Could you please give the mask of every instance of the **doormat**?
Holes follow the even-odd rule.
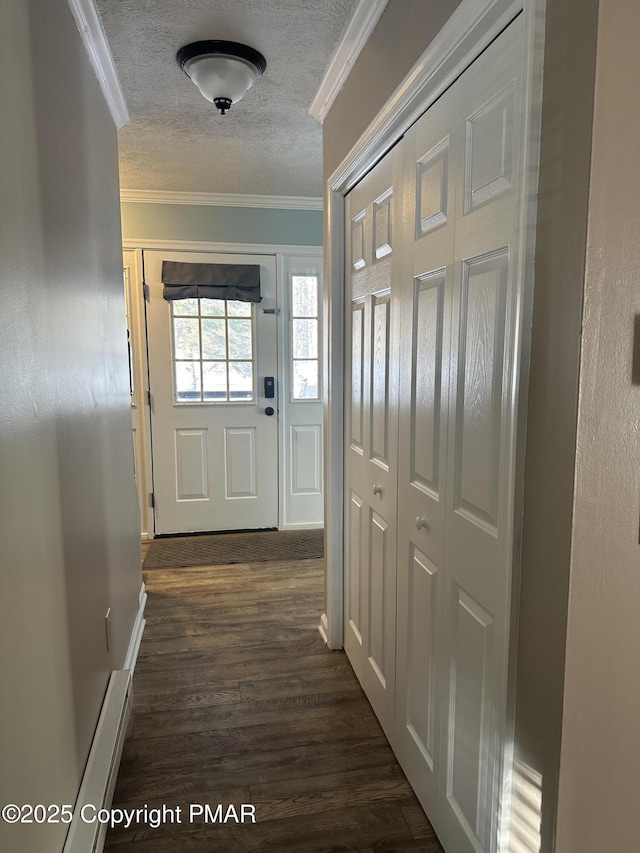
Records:
[[[143,569],[175,568],[196,566],[279,561],[294,561],[323,558],[324,554],[324,531],[320,529],[300,531],[265,531],[238,534],[234,533],[160,539],[153,541],[149,548],[143,563]]]

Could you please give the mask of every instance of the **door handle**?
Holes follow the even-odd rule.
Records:
[[[267,406],[265,410],[265,415],[270,416],[272,416],[274,413],[274,408],[270,406]]]
[[[422,517],[416,517],[415,523],[417,530],[424,529],[426,533],[428,530],[428,523],[426,518]]]
[[[376,483],[373,487],[373,494],[376,495],[382,495],[382,491],[383,491],[381,486],[377,484]]]

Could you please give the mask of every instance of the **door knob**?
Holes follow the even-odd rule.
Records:
[[[380,485],[376,484],[373,487],[373,494],[376,495],[382,495],[382,488]]]
[[[267,406],[265,410],[265,414],[268,416],[272,416],[274,413],[274,408],[270,406]]]
[[[428,530],[428,523],[425,517],[416,517],[415,524],[417,529],[419,530],[421,529]]]

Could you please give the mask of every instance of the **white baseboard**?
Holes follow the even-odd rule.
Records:
[[[129,646],[125,660],[124,669],[131,671],[132,675],[135,669],[138,653],[146,621],[144,618],[147,596],[144,582],[142,582],[139,592],[139,606],[138,610],[132,631]]]
[[[329,645],[328,640],[328,622],[327,618],[326,613],[323,613],[321,617],[321,621],[318,627],[319,632],[326,645]]]
[[[324,529],[324,521],[320,521],[318,522],[284,523],[279,526],[279,530],[309,530]]]
[[[82,818],[83,806],[91,806],[87,813],[89,818],[95,815],[94,809],[109,808],[112,800],[130,713],[133,687],[133,674],[145,624],[144,613],[147,596],[143,582],[139,592],[139,607],[132,630],[124,668],[112,672],[110,678],[74,810],[63,853],[102,853],[107,829],[106,824],[87,822]]]
[[[130,712],[131,690],[131,672],[127,670],[118,670],[112,672],[79,792],[63,853],[99,853],[103,848],[107,825],[94,822],[88,822],[82,819],[83,806],[93,806],[97,809],[110,807]],[[86,815],[89,819],[96,814],[92,807]]]

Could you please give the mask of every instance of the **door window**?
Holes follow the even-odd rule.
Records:
[[[172,335],[174,378],[174,402],[179,403],[206,403],[255,402],[255,317],[252,304],[246,302],[192,298],[172,302]]]

